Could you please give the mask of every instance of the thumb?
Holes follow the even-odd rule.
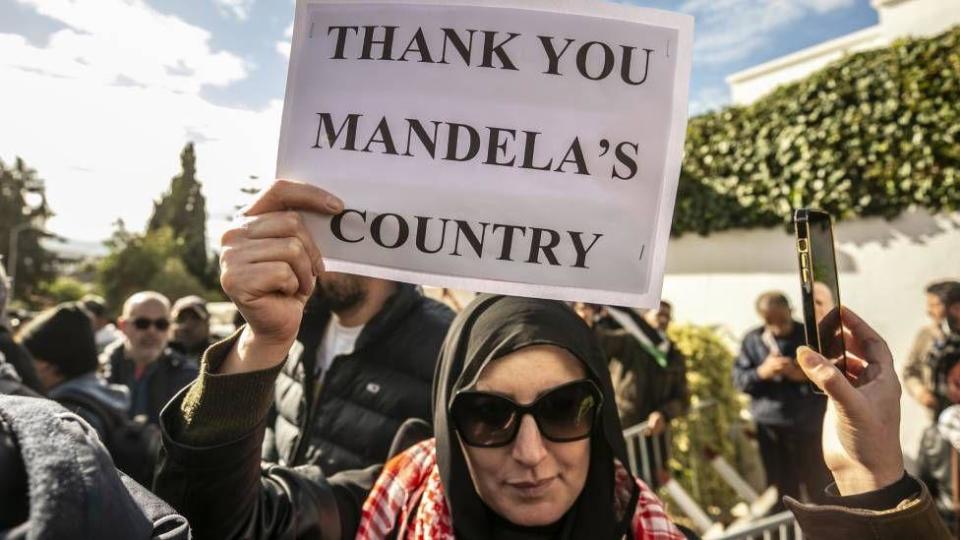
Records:
[[[856,398],[857,392],[843,374],[830,362],[824,357],[806,346],[802,346],[797,351],[797,360],[802,370],[811,381],[839,405],[852,406]]]

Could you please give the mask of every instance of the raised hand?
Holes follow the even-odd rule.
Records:
[[[824,357],[803,346],[798,352],[798,361],[808,378],[829,396],[828,405],[823,427],[823,447],[825,462],[832,472],[841,495],[851,495],[879,489],[898,481],[904,474],[903,457],[899,439],[901,387],[894,369],[892,356],[886,343],[871,327],[850,310],[843,308],[842,316],[847,357],[847,369],[857,384],[856,388],[845,375]]]
[[[314,289],[317,277],[323,269],[321,253],[304,225],[300,211],[322,214],[336,214],[343,210],[343,203],[336,197],[313,185],[285,180],[276,180],[244,213],[246,220],[223,234],[221,258],[221,285],[248,323],[221,370],[225,374],[270,368],[283,360],[296,337],[304,308]]]

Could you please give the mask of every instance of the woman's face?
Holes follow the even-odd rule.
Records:
[[[487,506],[512,523],[522,526],[540,526],[555,523],[571,508],[584,486],[589,468],[590,439],[561,443],[549,441],[542,436],[532,416],[527,415],[522,418],[518,434],[512,443],[503,447],[491,448],[472,447],[461,443],[475,490]],[[565,350],[554,346],[530,346],[493,361],[483,369],[474,389],[503,395],[521,404],[530,404],[546,391],[563,384],[587,378],[582,362]]]

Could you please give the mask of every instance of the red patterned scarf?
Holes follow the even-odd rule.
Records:
[[[454,540],[454,532],[437,465],[434,441],[430,439],[413,446],[387,463],[363,506],[360,524],[356,538],[360,540],[382,540],[398,527],[398,540]],[[657,496],[641,480],[636,480],[639,495],[632,522],[635,540],[684,540],[684,535],[669,521]],[[616,472],[615,512],[621,516],[630,499],[630,476],[622,465],[617,461]]]

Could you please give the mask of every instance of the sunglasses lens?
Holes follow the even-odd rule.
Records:
[[[496,446],[505,444],[512,440],[517,422],[515,408],[511,402],[498,396],[478,394],[467,394],[459,397],[454,409],[454,421],[461,436],[466,443],[472,446]]]
[[[144,331],[149,329],[153,325],[160,331],[165,331],[170,327],[170,322],[165,319],[152,320],[147,318],[138,318],[133,321],[134,326],[139,330]]]
[[[536,416],[544,436],[555,441],[569,441],[585,438],[590,435],[596,415],[596,409],[599,402],[592,386],[586,383],[566,386],[555,390],[543,396],[538,403]]]

